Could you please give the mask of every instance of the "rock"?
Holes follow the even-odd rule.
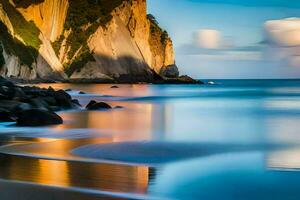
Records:
[[[44,99],[37,97],[39,98],[34,98],[30,100],[30,105],[35,108],[46,110],[48,110],[48,106],[49,107],[48,103],[43,100]]]
[[[6,110],[2,109],[0,111],[0,122],[10,122],[14,121],[12,117],[10,112]]]
[[[112,89],[120,88],[118,86],[111,86]]]
[[[0,100],[9,100],[9,97],[0,93]]]
[[[81,107],[81,105],[79,101],[80,100],[74,99],[72,101],[73,105],[74,104],[80,107]]]
[[[54,97],[58,99],[64,99],[71,100],[72,98],[68,93],[63,90],[57,90],[59,91],[55,91],[55,96]]]
[[[11,112],[13,116],[17,116],[17,114],[23,111],[32,109],[32,106],[30,104],[26,103],[20,103],[20,104],[11,110]]]
[[[104,102],[101,102],[91,101],[86,107],[87,110],[101,110],[112,109],[112,107],[108,104]]]
[[[87,94],[84,92],[80,91],[79,94]]]
[[[60,106],[65,109],[70,109],[74,108],[71,99],[72,101],[72,97],[67,93],[63,90],[58,90],[53,93],[53,97],[56,99],[58,106]]]
[[[194,84],[197,83],[202,84],[204,83],[198,80],[196,80],[186,75],[182,75],[184,76],[181,76],[177,79],[182,83],[189,83]]]
[[[48,97],[43,97],[42,100],[46,102],[48,104],[52,106],[58,105],[57,104],[57,102],[55,98],[51,96],[46,96]]]
[[[4,78],[0,76],[0,86],[14,87],[13,86],[15,85],[10,81],[9,81]]]
[[[22,89],[18,87],[14,87],[14,95],[13,99],[22,99],[26,98],[26,96],[25,91],[24,93]]]
[[[98,103],[94,100],[91,100],[87,106],[86,105],[86,109],[90,107],[96,103]]]
[[[123,109],[125,107],[121,106],[116,106],[115,109]]]
[[[170,78],[178,78],[179,76],[179,72],[178,67],[174,64],[175,65],[170,65],[162,67],[160,71],[160,75],[163,77]]]
[[[162,84],[204,84],[204,83],[198,80],[196,80],[186,75],[182,76],[181,76],[177,78],[167,78],[163,80],[165,81],[161,82],[157,82],[157,83]]]
[[[0,86],[0,90],[1,94],[5,96],[6,98],[10,100],[14,98],[15,94],[15,89],[14,87]]]
[[[12,100],[0,100],[0,109],[4,109],[9,111],[14,109],[15,108],[19,105],[23,103],[18,101]]]
[[[71,90],[73,89],[67,89],[64,91],[69,92],[73,91]]]
[[[38,109],[32,109],[28,110],[22,111],[17,114],[17,126],[23,126],[27,127],[32,126],[41,126],[54,125],[61,124],[63,123],[63,119],[55,113],[51,111],[47,111]]]
[[[49,110],[54,112],[61,111],[61,108],[57,106],[49,106]]]

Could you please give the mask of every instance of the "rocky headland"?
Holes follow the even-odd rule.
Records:
[[[147,13],[147,0],[21,0],[0,0],[0,75],[6,77],[24,81],[45,82],[49,81],[72,82],[123,83],[199,83],[186,76],[181,76],[176,65],[172,41],[167,31],[161,28],[155,17]]]

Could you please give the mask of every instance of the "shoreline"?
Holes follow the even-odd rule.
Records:
[[[205,84],[204,82],[200,80],[196,80],[188,76],[185,75],[177,78],[167,78],[150,81],[144,81],[124,80],[115,80],[95,79],[70,79],[66,80],[52,79],[40,79],[28,80],[11,77],[3,77],[3,78],[16,84],[33,84],[54,83],[61,83],[82,84],[155,84],[159,85],[170,84],[182,85],[187,84]]]

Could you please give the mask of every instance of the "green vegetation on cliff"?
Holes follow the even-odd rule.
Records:
[[[79,56],[76,58],[75,59],[71,64],[71,65],[66,68],[65,71],[68,76],[71,76],[74,72],[79,70],[83,68],[87,63],[91,61],[95,61],[95,59],[92,54],[93,53],[87,52],[82,53],[80,56]]]
[[[167,40],[169,39],[169,35],[168,35],[167,31],[163,30],[159,25],[159,24],[155,18],[152,14],[148,14],[147,17],[150,22],[150,27],[151,35],[149,35],[157,38],[160,39],[161,44],[164,45],[165,45]]]
[[[13,1],[17,8],[18,7],[26,8],[33,4],[38,4],[44,2],[44,0],[13,0]]]
[[[11,54],[17,56],[22,64],[26,65],[29,67],[31,67],[32,63],[35,62],[36,58],[38,55],[38,51],[34,48],[29,46],[25,46],[22,42],[17,39],[12,37],[7,28],[1,21],[0,23],[0,42],[3,46],[6,52],[11,55]],[[0,59],[1,61],[1,57]]]
[[[169,40],[169,36],[167,32],[161,28],[160,27],[154,16],[150,14],[148,14],[147,17],[150,22],[150,32],[149,43],[151,48],[151,52],[156,55],[161,55],[165,56],[165,52],[164,50],[166,49],[167,41]]]
[[[41,42],[39,38],[40,31],[32,21],[28,22],[17,10],[14,6],[10,4],[8,0],[0,0],[0,2],[2,5],[4,10],[8,16],[12,25],[14,29],[15,34],[16,34],[22,39],[25,44],[26,45],[34,48],[38,50],[41,44]]]
[[[64,28],[71,31],[70,35],[66,39],[66,43],[69,48],[68,57],[71,61],[72,58],[72,64],[67,64],[66,69],[67,74],[73,71],[82,67],[89,61],[95,61],[93,59],[87,43],[90,36],[96,31],[99,26],[105,26],[112,18],[111,12],[116,8],[122,4],[124,0],[73,0],[69,2],[69,7]],[[53,47],[58,55],[58,53],[62,42],[65,39],[62,35],[57,41],[53,43]],[[73,57],[76,53],[76,58]]]

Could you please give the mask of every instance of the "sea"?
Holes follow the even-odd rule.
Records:
[[[119,85],[105,84],[38,84],[37,86],[46,88],[50,86],[56,89],[68,89],[69,94],[83,105],[82,109],[65,111],[57,113],[64,119],[64,124],[55,126],[30,128],[17,127],[12,123],[0,123],[0,200],[59,199],[85,200],[104,199],[135,199],[224,200],[300,200],[300,80],[277,80],[204,80],[205,85],[176,85],[130,84]],[[89,111],[84,109],[90,100],[103,101],[113,106],[113,110]]]

